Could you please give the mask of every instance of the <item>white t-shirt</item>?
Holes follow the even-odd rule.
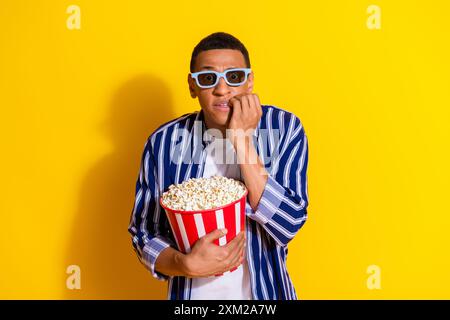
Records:
[[[244,260],[242,265],[232,272],[227,272],[220,276],[214,276],[202,278],[193,278],[191,289],[191,300],[252,300],[250,277],[248,269],[248,265],[245,255]],[[240,168],[237,162],[234,148],[229,139],[213,138],[212,142],[206,147],[207,155],[203,177],[209,177],[217,175],[241,180],[240,172]],[[224,150],[221,152],[216,152],[219,150]],[[223,145],[224,149],[220,149]]]

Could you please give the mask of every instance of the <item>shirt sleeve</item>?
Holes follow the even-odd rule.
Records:
[[[141,160],[139,175],[136,184],[135,200],[128,230],[131,235],[133,247],[140,261],[151,273],[156,279],[164,281],[170,277],[155,270],[155,263],[160,253],[169,246],[176,247],[172,240],[161,235],[161,230],[160,215],[164,213],[159,204],[158,182],[155,176],[156,168],[150,138],[146,142]]]
[[[278,163],[276,172],[272,172],[269,176],[256,210],[253,210],[248,201],[246,204],[246,215],[261,224],[277,243],[282,246],[286,246],[304,224],[307,218],[307,208],[308,204],[307,183],[308,147],[307,138],[303,127],[299,119],[295,116],[295,128],[292,134],[284,140],[287,146],[280,145],[280,153],[277,159],[273,159]]]

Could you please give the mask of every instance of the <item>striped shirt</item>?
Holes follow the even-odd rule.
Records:
[[[256,210],[253,210],[247,200],[245,211],[246,213],[247,254],[253,300],[296,300],[297,296],[286,266],[289,242],[303,225],[307,219],[308,191],[307,180],[308,146],[304,128],[298,117],[293,114],[274,106],[262,105],[263,114],[253,134],[253,144],[269,176]],[[128,229],[132,237],[132,245],[139,259],[157,280],[168,280],[168,300],[190,300],[192,278],[180,276],[169,277],[155,270],[155,263],[158,256],[164,249],[170,246],[177,248],[175,239],[166,216],[159,203],[160,196],[172,184],[178,184],[190,178],[202,177],[206,156],[206,147],[212,140],[205,126],[203,110],[184,115],[162,125],[152,133],[145,143],[135,193],[135,200]]]

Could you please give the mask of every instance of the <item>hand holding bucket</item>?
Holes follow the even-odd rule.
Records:
[[[165,210],[167,216],[175,238],[179,251],[186,253],[190,253],[192,248],[196,241],[208,234],[218,229],[227,229],[227,234],[214,240],[214,243],[219,246],[223,246],[232,241],[242,230],[245,234],[245,206],[248,191],[246,189],[244,194],[241,198],[226,205],[212,209],[194,211],[174,210],[164,205],[161,197],[160,204]],[[234,267],[230,272],[234,271],[238,267]]]

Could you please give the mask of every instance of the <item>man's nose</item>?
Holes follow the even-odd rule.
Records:
[[[218,83],[214,89],[214,93],[218,95],[223,95],[227,94],[230,90],[229,86],[227,84],[223,78],[220,78]]]

